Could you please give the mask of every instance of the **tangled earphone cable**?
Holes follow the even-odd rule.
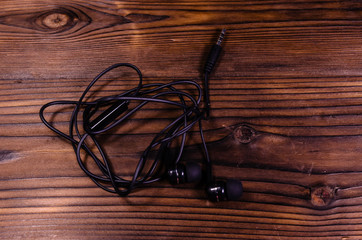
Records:
[[[204,92],[197,82],[189,80],[183,80],[166,83],[159,83],[143,84],[141,71],[134,65],[127,63],[118,63],[107,68],[97,75],[89,84],[82,94],[78,101],[56,101],[50,102],[41,107],[39,114],[42,121],[48,128],[67,140],[72,144],[79,166],[92,181],[99,187],[109,192],[118,194],[120,196],[127,196],[132,190],[160,180],[167,176],[172,183],[192,182],[201,180],[201,169],[198,164],[190,162],[185,165],[180,164],[185,145],[188,132],[197,124],[204,155],[204,161],[206,166],[207,176],[206,180],[209,185],[207,191],[210,199],[216,201],[229,199],[233,200],[240,197],[242,189],[240,181],[230,181],[226,183],[213,182],[212,175],[212,166],[203,132],[202,121],[209,117],[210,103],[208,89],[208,77],[216,62],[221,49],[220,45],[226,30],[222,30],[217,43],[213,47],[205,66],[204,79]],[[181,110],[181,114],[174,119],[157,133],[141,155],[134,172],[130,180],[118,176],[113,170],[110,162],[98,139],[98,136],[114,128],[123,124],[134,114],[148,104],[159,103],[172,106]],[[138,75],[139,79],[137,87],[126,91],[120,94],[102,97],[91,101],[86,101],[86,97],[96,82],[107,73],[119,67],[132,68]],[[45,119],[44,113],[47,108],[58,105],[70,105],[74,106],[69,122],[69,128],[68,133],[62,132],[51,123]],[[90,157],[100,170],[101,174],[97,174],[88,169],[82,158],[82,150]],[[176,158],[170,158],[170,148],[175,139],[181,139],[177,145]],[[197,93],[196,97],[185,91],[178,90],[179,85],[185,87],[186,85],[195,88]],[[200,105],[204,93],[205,105],[203,110]],[[155,158],[150,158],[150,153],[154,153]],[[132,101],[132,109],[127,108]],[[82,121],[83,129],[79,129]],[[235,186],[239,192],[235,194]]]

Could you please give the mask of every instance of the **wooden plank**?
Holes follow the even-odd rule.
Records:
[[[361,25],[362,3],[355,1],[299,0],[290,2],[277,0],[257,1],[138,1],[28,0],[12,1],[6,0],[1,3],[0,20],[0,189],[0,239],[7,239],[226,239],[362,239],[362,203],[361,124],[362,120]],[[223,54],[210,80],[212,112],[210,121],[203,123],[216,178],[232,177],[243,182],[245,192],[241,201],[214,203],[208,201],[204,192],[204,184],[197,185],[189,184],[175,187],[164,181],[153,184],[148,188],[139,189],[126,198],[121,198],[97,188],[78,166],[73,150],[68,142],[58,137],[41,123],[38,114],[40,107],[49,101],[62,100],[77,100],[91,79],[108,66],[117,62],[130,62],[140,67],[146,83],[191,79],[202,83],[200,69],[219,31],[223,27],[227,28]],[[117,173],[127,178],[132,174],[140,155],[156,133],[180,113],[174,109],[163,109],[157,105],[148,105],[125,125],[100,138]],[[124,69],[107,74],[96,86],[93,97],[115,94],[137,85],[138,79],[134,72]],[[55,107],[47,110],[46,117],[66,133],[71,107]],[[202,162],[203,157],[198,145],[200,140],[194,128],[183,158]]]

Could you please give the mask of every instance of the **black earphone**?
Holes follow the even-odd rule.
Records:
[[[167,172],[168,178],[171,184],[178,184],[187,183],[200,182],[202,178],[202,171],[201,167],[198,163],[189,161],[191,162],[186,162],[186,164],[178,164],[175,168],[171,168],[167,170]]]
[[[202,178],[206,180],[206,190],[208,197],[211,201],[238,200],[241,196],[243,191],[241,181],[230,179],[225,181],[215,180],[212,173],[212,164],[208,152],[202,129],[202,121],[209,118],[210,106],[208,79],[221,51],[221,44],[226,30],[222,30],[217,42],[212,48],[204,69],[204,92],[198,83],[188,80],[182,80],[164,84],[159,83],[143,84],[141,71],[134,65],[127,63],[115,64],[105,69],[93,79],[84,91],[78,101],[55,101],[47,103],[41,108],[39,114],[42,121],[46,126],[72,144],[79,166],[90,178],[96,185],[109,192],[122,196],[126,196],[135,189],[160,180],[166,177],[173,184],[178,184],[190,182],[200,182]],[[151,142],[141,155],[132,178],[128,180],[116,175],[110,165],[110,161],[103,150],[97,136],[106,132],[117,126],[120,126],[137,111],[146,105],[146,104],[159,103],[176,107],[181,110],[181,114],[154,136]],[[137,74],[139,78],[138,86],[120,94],[98,98],[92,101],[86,101],[87,95],[96,82],[105,74],[119,67],[125,67],[133,69]],[[186,142],[186,136],[189,130],[197,125],[205,157],[204,160],[205,172],[198,163],[189,161],[181,163],[182,155]],[[55,105],[74,105],[69,124],[69,130],[67,134],[54,127],[50,122],[45,119],[45,109]],[[82,150],[95,162],[101,172],[97,174],[89,170],[82,159]],[[198,93],[196,97],[192,96],[189,92],[177,90],[179,86],[194,87]],[[172,147],[173,154],[170,154],[172,144],[177,138],[179,143],[177,148]],[[205,105],[203,110],[199,107],[203,93]],[[151,160],[150,153],[154,153],[155,157]],[[89,146],[90,141],[94,146]]]

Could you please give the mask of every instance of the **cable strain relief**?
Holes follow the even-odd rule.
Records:
[[[214,44],[207,59],[204,70],[207,73],[211,73],[217,61],[219,56],[222,49],[222,47],[220,45]]]
[[[213,69],[215,64],[213,62],[209,61],[207,61],[204,68],[204,72],[208,74],[209,74],[211,73]]]

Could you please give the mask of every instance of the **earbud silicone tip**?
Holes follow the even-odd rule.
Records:
[[[226,195],[228,200],[233,201],[239,200],[241,198],[243,191],[242,183],[240,181],[233,179],[228,179],[226,183]]]
[[[197,182],[201,181],[202,173],[201,168],[199,164],[195,162],[187,162],[185,166],[186,177],[186,181],[189,182]]]

